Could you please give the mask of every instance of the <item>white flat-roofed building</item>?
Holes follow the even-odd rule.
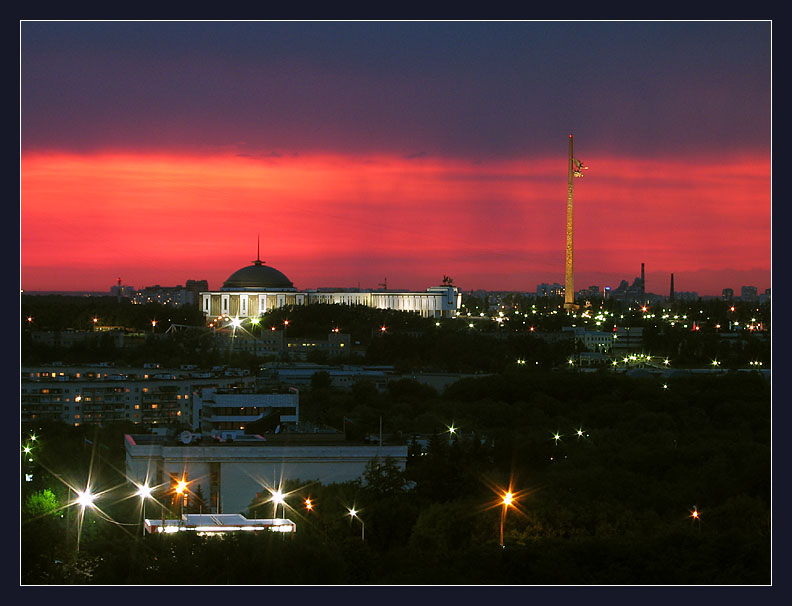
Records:
[[[219,291],[200,292],[200,305],[208,324],[223,316],[237,319],[254,318],[274,309],[289,305],[332,304],[360,305],[377,308],[414,312],[424,317],[455,317],[461,305],[461,294],[457,287],[452,285],[450,279],[446,278],[443,285],[430,287],[422,292],[368,291],[341,291],[333,292],[314,290],[298,291],[290,280],[281,272],[264,264],[259,258],[250,266],[243,267],[230,275]]]
[[[403,470],[406,463],[408,446],[404,444],[368,444],[343,441],[343,435],[302,433],[291,435],[248,436],[246,440],[220,441],[209,439],[182,445],[177,439],[147,435],[125,435],[126,463],[126,476],[130,482],[160,486],[172,492],[172,484],[179,480],[187,481],[191,495],[199,491],[204,496],[207,509],[212,513],[245,513],[257,494],[286,480],[315,481],[324,484],[352,481],[362,476],[369,461],[376,458],[384,459],[389,457]]]
[[[283,533],[291,533],[296,532],[296,524],[291,520],[282,518],[264,519],[249,519],[240,514],[185,514],[179,519],[144,519],[144,530],[150,534],[163,532],[167,534],[185,531],[191,531],[201,535],[209,535],[233,532],[265,531]]]

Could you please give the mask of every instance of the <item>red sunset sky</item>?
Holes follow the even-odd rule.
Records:
[[[672,271],[676,290],[716,296],[723,288],[770,287],[772,182],[769,137],[769,80],[733,71],[738,62],[747,74],[754,60],[764,67],[761,51],[756,60],[737,54],[710,86],[681,87],[665,101],[686,109],[676,117],[653,97],[644,119],[658,121],[649,130],[638,111],[646,91],[608,99],[590,77],[583,78],[587,102],[608,112],[606,129],[603,115],[563,119],[546,99],[547,123],[539,107],[514,108],[521,89],[511,90],[513,79],[499,73],[500,95],[477,97],[462,109],[420,97],[404,100],[411,110],[375,102],[376,89],[361,88],[370,66],[359,62],[324,65],[321,82],[289,89],[294,76],[281,75],[277,85],[302,102],[301,108],[238,79],[241,62],[200,95],[191,89],[216,74],[210,66],[200,75],[194,62],[182,79],[150,76],[124,100],[123,88],[154,62],[152,47],[95,28],[95,45],[116,50],[117,57],[100,66],[78,29],[31,23],[22,33],[20,279],[23,290],[106,291],[118,280],[135,287],[184,284],[187,279],[205,279],[216,289],[229,274],[255,259],[257,238],[261,240],[261,259],[285,273],[299,288],[358,286],[373,289],[386,278],[390,288],[423,289],[450,275],[461,289],[534,291],[538,282],[563,282],[568,133],[575,133],[575,155],[590,167],[584,179],[575,179],[575,285],[617,286],[622,279],[632,282],[645,262],[648,292],[667,294]],[[351,77],[368,96],[355,104],[356,120],[351,122],[340,97],[329,103],[335,81],[342,90]],[[168,53],[160,68],[166,74],[199,45],[204,33],[185,30],[180,53]],[[652,91],[672,89],[678,78],[691,82],[680,63],[670,63],[664,83],[651,84]],[[223,83],[252,97],[239,107],[222,107]],[[392,73],[392,93],[412,90],[419,73]],[[441,87],[450,98],[479,88],[449,79]],[[290,60],[310,75],[316,56],[305,51]],[[499,114],[517,115],[532,109],[532,126],[499,120]],[[129,67],[124,77],[102,78],[116,61]],[[737,126],[734,116],[748,109],[762,120]],[[81,65],[75,86],[58,89],[69,70]],[[734,31],[711,33],[726,46]],[[734,100],[723,92],[755,89]],[[58,53],[64,64],[54,67],[45,60]],[[329,77],[347,64],[346,79]],[[437,58],[430,66],[436,76],[444,66]],[[171,102],[177,95],[185,106],[176,111]],[[151,55],[129,52],[138,43]],[[317,98],[316,113],[310,110],[311,93]],[[454,62],[447,72],[466,73]],[[262,60],[248,57],[245,70]],[[620,67],[607,72],[617,82]],[[143,108],[134,104],[148,93]],[[387,80],[380,70],[377,87]]]

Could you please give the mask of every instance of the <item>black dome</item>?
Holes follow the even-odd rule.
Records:
[[[264,265],[262,261],[256,260],[253,265],[241,268],[229,276],[223,285],[222,289],[246,289],[255,290],[278,289],[294,289],[293,283],[281,272],[271,267]]]

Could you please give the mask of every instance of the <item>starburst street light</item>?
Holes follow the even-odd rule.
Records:
[[[271,496],[270,500],[273,504],[273,517],[277,519],[277,509],[278,505],[285,505],[285,496],[279,488],[275,490],[270,490]]]
[[[510,505],[511,506],[514,500],[514,494],[509,490],[503,494],[501,501],[502,506],[500,522],[499,537],[499,543],[501,548],[504,548],[503,531],[507,510]]]
[[[701,532],[701,522],[700,513],[695,505],[691,511],[690,509],[690,517],[694,525],[698,527],[698,531]]]
[[[143,499],[150,498],[152,493],[152,488],[148,484],[138,485],[138,490],[135,494]]]
[[[347,511],[351,518],[358,519],[361,524],[361,540],[364,540],[365,526],[363,520],[359,516],[357,510],[353,507]]]
[[[145,536],[145,522],[146,516],[145,514],[146,500],[151,497],[152,493],[152,489],[147,483],[141,484],[143,485],[138,485],[138,489],[136,495],[140,497],[142,506],[141,510],[142,522],[142,532]]]
[[[75,503],[80,505],[82,511],[83,510],[88,507],[94,507],[94,502],[97,496],[91,493],[90,488],[86,488],[85,491],[77,491],[77,498]]]

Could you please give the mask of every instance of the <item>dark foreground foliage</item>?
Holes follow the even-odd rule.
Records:
[[[359,482],[321,486],[293,480],[295,536],[235,534],[215,538],[190,535],[142,536],[138,499],[130,499],[124,476],[123,426],[96,429],[53,427],[25,428],[40,431],[33,482],[22,482],[21,575],[22,584],[189,584],[193,585],[418,584],[562,584],[695,585],[770,584],[771,500],[770,385],[755,372],[659,379],[595,373],[509,371],[505,374],[461,381],[440,394],[415,382],[398,383],[381,393],[362,387],[343,393],[321,384],[305,394],[306,408],[319,417],[332,405],[334,414],[390,418],[388,431],[408,437],[417,429],[430,431],[429,449],[422,455],[412,442],[407,468],[403,473],[388,460],[373,462]],[[78,509],[61,507],[70,500],[61,479],[71,478],[77,486],[90,472],[98,487],[118,487],[103,498],[99,511],[85,510],[77,551]],[[504,519],[504,548],[499,547],[500,495],[509,485],[517,497]],[[345,513],[352,502],[359,508],[366,531]],[[309,495],[317,506],[311,513],[299,508],[300,498]],[[459,430],[451,436],[446,428],[453,423]]]

